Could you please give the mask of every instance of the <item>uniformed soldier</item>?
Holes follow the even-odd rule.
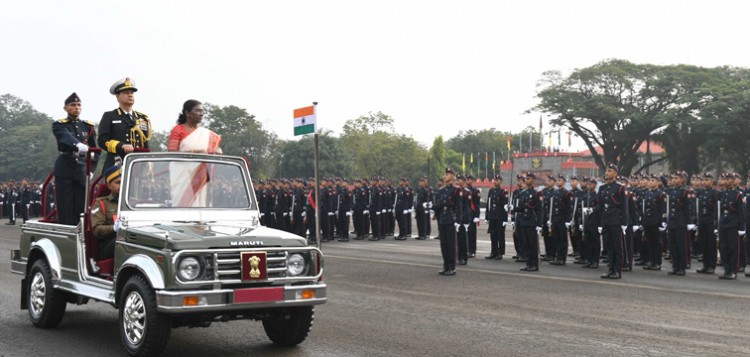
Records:
[[[512,258],[517,262],[526,263],[527,261],[526,256],[527,248],[524,241],[521,239],[521,235],[518,227],[517,220],[519,216],[517,213],[511,213],[511,219],[510,223],[513,229],[512,234],[514,242],[514,249],[517,255]],[[524,176],[520,174],[516,176],[516,187],[511,187],[512,192],[509,198],[509,204],[506,208],[506,211],[511,211],[513,207],[518,205],[519,194],[526,188],[525,183]]]
[[[549,222],[550,218],[549,216],[550,212],[550,203],[549,199],[554,191],[556,181],[554,176],[548,175],[545,182],[545,186],[541,191],[542,196],[545,198],[542,208],[542,222]],[[551,224],[542,224],[542,235],[545,248],[545,253],[541,258],[542,261],[554,261],[554,245],[550,232]]]
[[[81,100],[76,93],[72,93],[65,101],[64,109],[67,113],[67,117],[56,121],[52,125],[52,130],[57,142],[59,155],[55,162],[54,172],[56,185],[56,200],[58,223],[68,225],[77,225],[87,203],[85,203],[86,177],[87,177],[85,156],[91,148],[96,148],[96,133],[94,124],[88,121],[80,119],[82,109]],[[98,161],[98,153],[92,159],[91,170],[93,171]]]
[[[549,197],[545,196],[545,201],[549,202],[548,220],[547,224],[550,229],[550,241],[552,245],[550,264],[555,265],[565,265],[567,260],[568,246],[567,228],[566,223],[570,223],[570,206],[572,194],[565,188],[566,178],[559,173],[556,180],[556,189],[549,191]]]
[[[137,90],[134,82],[129,78],[124,78],[114,83],[110,89],[110,93],[116,97],[119,105],[117,109],[104,113],[99,124],[99,146],[108,152],[105,162],[104,169],[112,166],[127,154],[132,152],[137,148],[149,148],[149,141],[152,135],[151,121],[146,114],[133,110],[133,106],[135,102],[134,95]]]
[[[339,238],[337,239],[341,242],[349,242],[349,235],[350,221],[352,214],[352,193],[349,187],[349,183],[347,179],[340,179],[336,181],[338,185],[337,190],[337,198],[338,202],[337,213],[337,225],[339,233]]]
[[[641,224],[643,228],[643,239],[644,243],[641,255],[643,259],[644,265],[643,269],[656,271],[661,270],[662,258],[662,245],[660,229],[664,230],[666,228],[659,228],[662,221],[663,212],[665,212],[666,194],[661,190],[662,180],[657,175],[651,175],[649,179],[649,190],[641,192],[640,207],[637,208],[641,213]]]
[[[580,186],[580,182],[577,176],[574,175],[570,177],[571,208],[569,209],[570,215],[570,221],[567,225],[569,234],[570,244],[573,252],[568,255],[575,257],[580,263],[581,241],[581,231],[579,227],[581,219],[582,198],[585,192]]]
[[[583,264],[583,268],[597,269],[599,265],[601,246],[601,242],[600,233],[598,228],[601,222],[600,213],[593,209],[597,206],[597,191],[598,179],[594,177],[590,178],[584,178],[584,183],[586,186],[585,194],[582,201],[582,209],[581,224],[580,228],[582,232],[582,246],[581,259]]]
[[[400,180],[400,186],[397,191],[396,206],[396,214],[399,231],[398,240],[405,240],[411,236],[411,215],[414,193],[411,187],[409,187],[409,179],[403,176]]]
[[[605,177],[606,183],[600,187],[597,196],[596,203],[593,208],[589,208],[589,212],[595,211],[601,215],[599,227],[604,240],[608,243],[608,256],[609,268],[608,273],[601,276],[604,279],[620,279],[623,262],[623,235],[627,228],[629,217],[628,218],[629,208],[627,194],[625,187],[617,183],[616,179],[618,172],[618,168],[613,164],[609,164],[605,172]]]
[[[15,225],[16,223],[17,210],[18,196],[18,192],[16,187],[15,182],[11,181],[5,195],[5,202],[6,210],[8,213],[9,220],[5,225]]]
[[[443,261],[443,268],[438,274],[448,276],[455,275],[456,263],[456,232],[459,224],[456,220],[456,207],[455,203],[458,196],[459,189],[453,186],[454,173],[450,168],[446,168],[444,178],[445,185],[436,192],[434,207],[438,223],[440,244]]]
[[[422,240],[427,239],[430,235],[431,224],[430,221],[430,212],[433,202],[433,191],[428,185],[426,176],[419,179],[419,190],[417,196],[416,213],[416,217],[418,232],[418,237],[415,239]]]
[[[670,189],[666,191],[668,204],[666,208],[667,210],[667,217],[666,226],[668,231],[673,268],[668,274],[673,275],[684,276],[687,268],[689,253],[688,255],[687,231],[692,230],[695,225],[693,209],[694,193],[685,185],[687,181],[687,174],[683,171],[677,171],[671,177],[671,185]]]
[[[471,221],[470,196],[470,191],[466,186],[465,177],[459,173],[456,177],[457,198],[455,202],[457,214],[457,223],[460,224],[456,227],[457,231],[457,249],[458,265],[466,265],[468,262],[468,228]]]
[[[491,248],[490,255],[485,257],[485,259],[494,259],[501,260],[505,254],[505,232],[508,214],[506,210],[508,203],[508,192],[502,186],[503,179],[501,175],[496,174],[493,181],[493,188],[489,190],[487,200],[485,212],[485,220],[488,224],[488,233],[490,234]]]
[[[537,192],[534,188],[534,183],[536,176],[531,172],[527,172],[524,177],[525,187],[522,191],[517,194],[517,205],[509,207],[517,214],[516,225],[520,240],[522,240],[526,250],[523,254],[526,259],[526,266],[520,270],[524,271],[539,271],[539,241],[538,234],[542,233],[544,198],[542,191]]]
[[[713,175],[707,172],[703,174],[702,183],[702,187],[696,191],[696,196],[698,211],[698,222],[696,236],[698,249],[703,261],[703,267],[697,270],[698,273],[709,274],[714,274],[717,263],[717,248],[716,235],[714,232],[717,223],[716,205],[719,198],[719,191],[715,188]]]
[[[743,210],[744,205],[742,192],[738,188],[734,186],[734,173],[726,173],[723,178],[725,188],[719,195],[719,200],[717,208],[719,212],[718,232],[721,258],[724,268],[724,274],[718,278],[723,279],[736,279],[736,274],[738,270],[739,244],[739,236],[745,235],[746,220]]]
[[[304,179],[297,179],[293,181],[291,216],[292,233],[305,238],[305,233],[304,218],[303,214],[305,206],[305,199],[306,197],[304,188],[305,184]]]
[[[473,259],[476,255],[477,243],[477,227],[480,223],[480,208],[481,194],[480,190],[474,187],[475,179],[472,175],[467,175],[466,180],[466,186],[469,191],[469,197],[471,220],[469,223],[468,232],[468,257]]]
[[[383,204],[383,193],[379,183],[380,182],[379,178],[375,176],[376,177],[372,177],[372,186],[370,190],[368,207],[370,212],[369,216],[371,223],[372,237],[368,239],[371,241],[377,241],[382,237],[381,234],[383,232],[382,225],[383,220],[381,216],[385,211]]]
[[[352,219],[352,223],[354,227],[355,235],[354,240],[364,240],[364,211],[366,206],[367,200],[366,194],[361,179],[354,179],[354,188],[352,191],[352,206],[353,212]]]
[[[99,260],[109,259],[114,257],[114,244],[117,232],[120,226],[120,220],[116,219],[121,180],[121,167],[116,165],[108,168],[104,171],[103,176],[111,193],[107,196],[98,198],[92,208],[91,215],[92,232],[99,242]]]

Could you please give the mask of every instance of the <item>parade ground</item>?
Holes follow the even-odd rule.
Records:
[[[328,284],[328,302],[316,308],[314,327],[308,339],[298,347],[287,349],[274,347],[267,338],[260,323],[251,321],[216,323],[210,328],[174,329],[163,356],[490,356],[736,356],[749,354],[747,335],[750,324],[750,279],[743,276],[733,281],[718,280],[718,275],[695,274],[696,265],[683,277],[668,276],[665,269],[660,272],[645,271],[638,268],[616,281],[599,279],[607,268],[583,269],[569,260],[566,266],[541,265],[538,273],[519,272],[523,264],[513,262],[512,240],[508,238],[508,254],[502,261],[482,259],[489,253],[489,239],[483,224],[480,230],[477,257],[464,266],[459,266],[456,276],[440,276],[441,260],[438,240],[370,241],[331,242],[323,245],[325,257],[325,279]],[[18,248],[19,226],[0,225],[0,323],[0,356],[124,356],[117,327],[117,310],[106,304],[94,302],[81,306],[69,305],[62,323],[56,329],[44,330],[33,327],[26,312],[19,309],[20,275],[10,274],[9,251]]]

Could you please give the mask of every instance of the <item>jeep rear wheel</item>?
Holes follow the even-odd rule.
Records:
[[[305,340],[308,335],[314,319],[314,308],[310,306],[284,309],[276,318],[263,319],[263,325],[266,333],[270,340],[276,345],[289,347],[297,345]]]
[[[45,259],[38,259],[33,264],[30,271],[30,277],[27,290],[28,296],[28,309],[31,320],[34,325],[41,328],[51,328],[59,325],[64,315],[66,307],[66,300],[63,292],[58,290],[53,287],[52,282],[51,271]]]
[[[120,334],[122,342],[130,356],[154,356],[160,354],[166,345],[171,329],[168,317],[157,312],[155,293],[143,277],[136,275],[129,278],[125,284],[119,302],[119,316]]]

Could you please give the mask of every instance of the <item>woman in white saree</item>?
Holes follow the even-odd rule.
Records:
[[[168,144],[168,151],[173,151],[214,154],[222,154],[220,146],[221,137],[212,131],[200,126],[203,116],[203,106],[198,100],[188,100],[184,104],[176,126],[171,131]],[[209,201],[208,183],[211,176],[210,168],[205,163],[175,162],[170,164],[171,199],[173,207],[208,207]]]

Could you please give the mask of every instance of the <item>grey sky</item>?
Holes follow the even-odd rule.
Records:
[[[30,101],[36,108],[56,118],[63,116],[62,105],[69,92],[77,91],[84,103],[84,117],[98,123],[102,113],[117,106],[108,89],[115,80],[129,75],[137,82],[136,109],[151,115],[157,130],[169,130],[174,124],[183,101],[190,98],[222,105],[237,105],[256,115],[266,128],[287,139],[292,137],[292,109],[319,101],[318,124],[338,132],[345,121],[371,111],[382,111],[394,117],[398,131],[413,136],[428,147],[436,135],[453,136],[460,130],[489,128],[517,131],[528,125],[538,126],[539,114],[522,114],[535,103],[536,84],[545,70],[561,70],[565,74],[608,58],[621,58],[640,63],[750,66],[746,19],[750,4],[739,1],[240,1],[3,1],[0,22],[3,50],[0,56],[0,93],[10,93]]]

